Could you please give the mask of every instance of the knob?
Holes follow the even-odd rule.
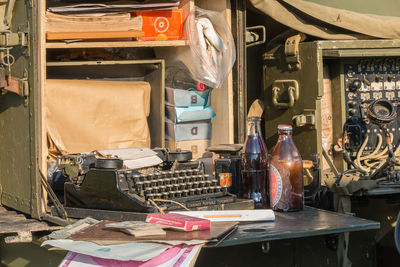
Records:
[[[356,109],[349,109],[348,114],[350,115],[348,116],[352,116],[356,115]]]
[[[357,102],[350,100],[352,101],[348,101],[348,106],[351,108],[355,107],[356,103]]]
[[[357,80],[352,80],[354,81],[350,82],[349,87],[350,90],[354,91],[360,88],[361,88],[361,81],[359,79],[355,79]]]

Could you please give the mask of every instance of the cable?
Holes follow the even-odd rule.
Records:
[[[395,244],[399,254],[400,254],[400,211],[399,214],[398,214],[395,228],[394,235]]]
[[[341,180],[343,176],[347,174],[352,173],[360,172],[364,174],[364,171],[359,169],[349,169],[345,171],[344,171],[338,176],[336,181],[336,185],[339,185]]]
[[[363,160],[364,160],[368,159],[374,155],[378,152],[382,144],[382,142],[383,138],[381,134],[378,133],[377,135],[378,137],[378,143],[373,152],[370,154],[366,156],[360,157],[361,162]]]
[[[361,155],[365,148],[367,144],[369,139],[368,135],[367,135],[357,154],[356,159],[356,163],[358,167],[359,168],[367,172],[369,171],[369,168],[365,168],[362,166],[360,161]]]

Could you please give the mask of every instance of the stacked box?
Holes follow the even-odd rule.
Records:
[[[199,91],[194,89],[185,90],[167,87],[166,90],[166,104],[165,108],[166,120],[165,128],[166,130],[166,146],[172,150],[180,149],[185,150],[192,150],[194,158],[200,158],[210,144],[212,129],[211,119],[215,119],[215,114],[210,104],[210,90]]]

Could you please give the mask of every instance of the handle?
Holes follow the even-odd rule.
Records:
[[[279,93],[280,89],[279,87],[273,87],[273,97],[272,102],[273,100],[273,105],[278,108],[284,108],[286,109],[294,107],[295,100],[296,98],[295,93],[296,95],[296,88],[291,86],[289,87],[288,88],[289,98],[289,102],[288,103],[278,102]]]

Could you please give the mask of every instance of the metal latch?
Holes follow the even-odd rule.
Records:
[[[315,114],[315,110],[309,109],[305,109],[302,114],[294,116],[292,119],[297,127],[310,126],[315,126],[316,122]]]
[[[295,80],[275,80],[272,86],[272,99],[273,105],[277,108],[282,109],[286,109],[294,107],[295,101],[299,100],[299,86],[297,81]],[[286,98],[287,98],[287,102],[279,102],[280,97],[281,98],[285,96],[283,95],[287,95]]]
[[[289,70],[300,70],[301,68],[301,63],[299,53],[299,43],[306,39],[306,35],[302,33],[297,34],[286,39],[285,46],[285,51],[286,61],[288,65]]]
[[[259,25],[260,26],[256,26],[246,27],[246,48],[258,45],[263,44],[266,42],[266,31],[265,26]],[[261,37],[260,39],[260,35],[261,33]]]
[[[14,32],[8,31],[1,31],[0,34],[0,47],[4,47],[23,46],[28,46],[28,34],[24,32],[12,33]]]
[[[10,76],[7,77],[5,73],[6,72],[4,67],[0,66],[0,89],[5,91],[14,93],[25,98],[29,96],[29,87],[27,71],[25,69],[23,78],[18,78]]]

